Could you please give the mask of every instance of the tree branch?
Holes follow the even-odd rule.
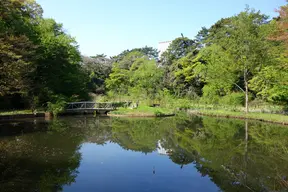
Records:
[[[233,84],[236,85],[244,94],[245,92],[240,86],[235,83]]]

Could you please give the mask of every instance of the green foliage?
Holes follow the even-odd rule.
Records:
[[[116,56],[115,56],[111,58],[117,62],[121,61],[126,56],[132,52],[138,52],[142,54],[143,55],[144,55],[150,59],[158,60],[158,50],[152,47],[144,46],[146,47],[139,48],[135,48],[131,50],[124,50],[123,52]]]
[[[106,85],[109,90],[114,94],[130,95],[136,100],[153,99],[159,99],[159,93],[162,87],[161,84],[162,84],[163,70],[160,68],[158,68],[155,60],[151,60],[140,52],[135,51],[129,53],[121,60],[117,62],[113,63],[112,72],[109,77],[106,81]]]
[[[186,37],[179,37],[172,41],[168,48],[161,56],[161,61],[162,65],[167,66],[173,65],[172,64],[173,62],[185,56],[189,53],[193,51],[197,52],[196,48],[196,44],[195,41],[190,39]]]
[[[111,111],[110,114],[115,114],[131,116],[158,116],[169,115],[173,114],[173,110],[171,109],[166,108],[162,107],[151,107],[143,105],[141,105],[136,108],[133,108],[133,109],[125,107],[119,108],[115,111]]]
[[[139,100],[140,99],[148,98],[153,100],[156,99],[160,99],[159,96],[159,92],[161,91],[162,85],[163,70],[162,69],[157,67],[155,60],[142,60],[139,64],[138,60],[133,63],[133,64],[130,70],[131,71],[130,84],[131,88],[128,90],[130,90],[135,93],[135,97],[139,96]]]
[[[201,86],[197,80],[198,79],[193,80],[186,78],[185,77],[182,70],[184,65],[190,64],[189,62],[198,52],[197,48],[196,50],[197,45],[195,41],[183,36],[172,41],[168,48],[161,56],[160,60],[160,64],[164,69],[164,86],[171,91],[174,95],[179,97],[186,96],[193,98],[197,97],[200,93]],[[183,59],[186,57],[187,55],[187,59]]]
[[[273,64],[274,55],[271,52],[271,44],[267,38],[269,34],[271,25],[267,24],[267,16],[248,8],[246,10],[233,17],[220,20],[208,30],[208,36],[205,40],[208,46],[204,47],[199,53],[205,58],[205,67],[202,68],[202,74],[205,74],[205,82],[208,84],[203,87],[203,94],[204,100],[210,101],[212,103],[218,103],[217,96],[224,96],[235,90],[245,92],[247,96],[246,107],[246,111],[248,111],[248,95],[249,91],[248,83],[252,78],[256,76],[263,67]]]
[[[240,91],[247,95],[245,104],[248,111],[249,95],[253,95],[252,99],[256,98],[271,103],[279,105],[287,105],[288,92],[287,39],[285,33],[286,11],[285,6],[281,9],[279,19],[270,21],[267,16],[248,8],[236,15],[228,18],[222,18],[209,28],[203,27],[193,40],[183,36],[176,38],[158,60],[158,51],[151,47],[145,47],[126,50],[116,56],[109,58],[102,54],[89,57],[81,56],[75,39],[65,32],[62,25],[51,19],[43,19],[41,6],[32,0],[1,0],[0,5],[0,98],[0,108],[25,108],[29,107],[33,110],[38,107],[46,107],[47,102],[56,104],[54,97],[61,96],[77,101],[89,99],[89,92],[96,94],[106,94],[108,99],[121,100],[139,100],[146,104],[160,103],[166,107],[174,107],[186,108],[190,106],[189,102],[177,103],[176,99],[191,100],[195,103],[199,101],[204,104],[237,106],[243,103]]]
[[[252,90],[256,91],[258,96],[263,99],[271,102],[283,104],[287,104],[288,102],[288,88],[287,84],[288,80],[288,72],[287,59],[282,56],[283,57],[277,60],[278,62],[273,65],[265,67],[260,71],[258,75],[254,76],[250,81],[250,86]]]
[[[89,78],[80,65],[81,59],[77,44],[74,38],[64,32],[62,24],[57,23],[52,19],[44,19],[42,16],[42,8],[34,1],[26,0],[22,1],[18,0],[6,0],[1,1],[0,34],[0,52],[1,56],[0,73],[0,95],[4,98],[13,98],[14,94],[21,95],[23,101],[28,100],[31,108],[46,106],[47,101],[52,102],[53,98],[58,95],[62,95],[69,98],[73,96],[78,99],[88,99],[88,93],[87,85]]]
[[[231,93],[222,97],[219,102],[221,103],[219,104],[234,106],[243,106],[245,102],[245,96],[243,92],[234,92],[232,93]]]
[[[203,88],[203,98],[202,96],[201,101],[207,104],[218,104],[220,97],[221,91],[220,93],[219,89],[217,85],[205,85]]]
[[[39,65],[36,70],[34,76],[34,85],[35,89],[33,90],[34,94],[46,95],[50,96],[48,98],[42,97],[42,102],[46,102],[51,100],[51,95],[56,95],[60,94],[70,98],[73,95],[77,95],[81,99],[87,98],[87,88],[88,76],[85,74],[80,65],[81,58],[75,40],[68,35],[64,33],[61,25],[57,24],[54,20],[49,19],[47,20],[43,20],[40,22],[39,29],[41,36],[41,43],[40,56],[38,61]],[[38,89],[42,87],[46,89]]]
[[[57,115],[65,110],[65,107],[67,103],[67,98],[66,98],[62,96],[57,96],[58,97],[54,98],[54,101],[52,102],[47,102],[47,111],[53,113],[53,116],[57,117]]]
[[[172,84],[173,90],[176,96],[181,96],[181,97],[185,96],[189,98],[194,99],[202,95],[202,90],[201,90],[203,87],[204,81],[203,77],[205,76],[203,73],[204,62],[201,58],[201,54],[199,54],[195,56],[192,52],[187,55],[188,56],[183,57],[175,62],[173,64],[173,68],[174,76]]]
[[[112,62],[114,62],[110,59],[106,58],[106,56],[102,54],[103,55],[98,55],[90,57],[82,56],[82,61],[81,65],[84,69],[84,70],[89,76],[90,81],[88,85],[88,87],[89,91],[94,93],[97,94],[103,94],[106,92],[105,85],[105,81],[109,76],[111,72],[112,68]]]
[[[34,33],[35,33],[34,29],[37,23],[36,19],[31,17],[33,14],[33,10],[27,9],[29,5],[27,1],[21,1],[17,0],[13,1],[9,0],[3,0],[0,4],[0,52],[1,56],[0,65],[0,96],[2,96],[17,93],[21,93],[27,91],[27,85],[29,82],[28,74],[34,69],[33,62],[35,58],[36,45],[33,42],[37,40]],[[35,15],[35,18],[42,15]],[[32,1],[31,3],[36,3]]]
[[[166,115],[159,110],[156,110],[154,113],[156,117],[160,117],[164,115]]]

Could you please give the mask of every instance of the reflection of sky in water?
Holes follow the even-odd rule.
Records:
[[[156,152],[150,153],[146,155],[143,153],[124,150],[118,145],[113,143],[109,143],[103,146],[89,143],[84,143],[81,148],[82,158],[80,167],[78,169],[79,173],[76,179],[76,182],[69,186],[64,186],[64,191],[99,191],[108,192],[113,191],[138,192],[145,191],[170,192],[195,191],[218,191],[217,186],[207,177],[201,177],[201,174],[194,168],[194,164],[187,165],[182,169],[176,164],[171,161],[168,156],[161,155]],[[155,174],[152,173],[154,169]]]
[[[247,130],[245,121],[211,118],[204,118],[194,117],[190,119],[177,117],[164,119],[160,118],[154,119],[80,118],[71,117],[47,122],[37,120],[36,124],[32,121],[22,122],[0,123],[0,191],[86,191],[98,191],[102,192],[119,191],[141,191],[174,192],[207,191],[257,191],[286,191],[287,185],[288,156],[287,151],[288,142],[287,138],[288,128],[278,125],[250,122]],[[248,132],[248,140],[245,138]]]

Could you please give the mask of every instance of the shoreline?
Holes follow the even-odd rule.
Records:
[[[215,117],[235,119],[250,120],[254,120],[264,122],[270,123],[279,124],[287,126],[288,124],[288,120],[287,121],[287,122],[272,120],[270,120],[258,117],[249,117],[249,114],[251,114],[250,112],[247,117],[246,114],[238,115],[233,114],[233,112],[230,112],[230,115],[228,111],[227,114],[222,114],[220,113],[216,114],[212,112],[214,111],[208,112],[206,112],[194,110],[187,110],[186,112],[191,115],[195,115],[206,116]],[[288,118],[288,116],[287,115],[287,120]]]
[[[44,118],[46,117],[45,113],[30,114],[26,114],[22,113],[24,114],[18,113],[20,114],[12,114],[4,115],[0,115],[0,120],[9,120],[22,119],[37,118]]]
[[[175,116],[175,114],[167,114],[159,115],[143,114],[107,114],[107,116],[114,117],[152,117],[156,118],[159,117],[168,117]]]
[[[238,112],[232,112],[228,111],[222,112],[216,111],[210,110],[212,111],[191,110],[182,110],[189,115],[194,115],[207,116],[214,117],[229,118],[247,120],[255,120],[257,121],[270,123],[279,124],[283,125],[288,126],[288,116],[280,115],[279,114],[279,118],[286,118],[287,116],[287,120],[276,120],[270,119],[269,115],[272,116],[278,116],[274,114],[270,114],[258,113],[256,114],[250,113],[247,115],[243,113],[237,114],[236,113]],[[31,114],[24,113],[14,114],[0,115],[0,120],[15,120],[19,119],[40,118],[45,118],[49,116],[50,119],[52,117],[46,113],[42,112],[40,113],[35,114],[29,113]],[[110,117],[145,117],[150,118],[165,117],[169,117],[177,115],[175,113],[165,114],[158,114],[160,115],[146,113],[142,113],[116,114],[109,114],[108,112],[107,116]],[[260,117],[253,117],[253,115],[257,115]],[[70,114],[65,114],[68,115]]]

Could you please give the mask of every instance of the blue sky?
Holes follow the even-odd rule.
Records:
[[[201,28],[203,26],[209,27],[218,20],[224,17],[232,16],[244,10],[246,4],[253,8],[271,16],[276,16],[275,9],[285,4],[285,0],[189,0],[36,0],[44,8],[44,17],[53,18],[59,23],[63,23],[65,30],[75,38],[80,46],[81,53],[85,55],[90,56],[103,53],[109,56],[118,55],[122,50],[146,46],[158,47],[158,42],[172,40],[180,36],[182,33],[189,38],[193,38]]]

